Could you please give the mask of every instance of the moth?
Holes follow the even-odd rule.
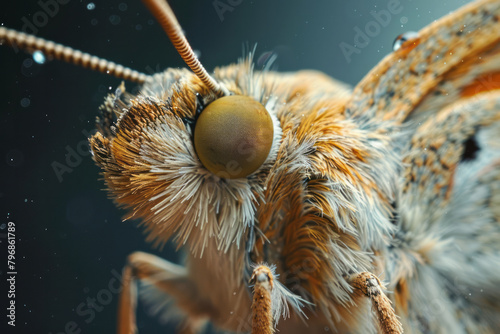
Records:
[[[500,165],[499,58],[500,4],[496,1],[477,1],[419,31],[388,56],[352,90],[319,72],[278,73],[253,69],[251,58],[216,70],[211,74],[174,68],[148,79],[138,94],[131,94],[123,85],[105,100],[96,135],[90,139],[93,155],[116,202],[127,209],[131,218],[142,218],[149,240],[158,246],[171,239],[188,253],[185,267],[142,253],[134,253],[127,263],[119,314],[119,333],[134,332],[135,283],[141,280],[144,299],[169,316],[176,307],[180,312],[180,331],[197,332],[208,320],[221,329],[236,332],[250,332],[252,291],[247,280],[252,278],[257,290],[262,282],[272,281],[270,309],[252,311],[258,316],[273,315],[272,322],[283,333],[322,332],[326,329],[358,333],[495,332],[499,327],[499,243]],[[197,134],[203,116],[224,110],[222,121],[239,116],[245,117],[219,127],[209,136]],[[276,270],[264,275],[253,266],[263,263]],[[227,133],[245,136],[236,146],[224,146],[235,141]],[[212,138],[221,140],[206,151],[200,148]],[[246,121],[258,124],[239,128]],[[9,39],[3,29],[0,36]]]

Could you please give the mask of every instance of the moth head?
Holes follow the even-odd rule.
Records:
[[[119,205],[129,210],[128,218],[141,218],[148,234],[148,240],[160,245],[171,239],[181,246],[187,244],[194,255],[201,256],[207,248],[226,251],[233,245],[240,247],[255,219],[256,207],[263,196],[266,177],[274,162],[282,133],[276,115],[274,101],[254,79],[250,61],[214,71],[214,76],[209,75],[196,58],[169,8],[163,8],[161,13],[153,11],[182,57],[191,69],[171,69],[150,77],[144,84],[137,95],[128,93],[123,86],[113,95],[108,97],[103,107],[103,115],[98,122],[98,132],[90,141],[95,160],[101,168],[109,191]],[[164,9],[169,19],[162,19]],[[168,6],[164,1],[160,6]]]
[[[245,88],[238,85],[236,80],[226,79],[227,88],[235,94],[219,97],[201,82],[199,78],[187,70],[169,69],[144,86],[138,95],[128,94],[123,86],[114,95],[108,96],[98,123],[98,132],[91,139],[91,147],[94,154],[94,159],[101,168],[109,191],[119,205],[129,210],[128,218],[138,218],[142,220],[149,235],[148,240],[160,245],[171,238],[180,246],[187,244],[195,255],[201,256],[209,246],[226,252],[232,245],[241,245],[250,227],[254,224],[256,208],[264,191],[266,178],[275,160],[280,141],[281,132],[272,100],[263,100],[251,95]],[[240,73],[250,69],[244,64],[233,70]]]
[[[146,4],[166,32],[172,43],[191,70],[183,69],[171,69],[155,75],[146,75],[94,56],[20,32],[0,27],[0,41],[30,51],[39,50],[49,58],[58,59],[142,84],[139,94],[130,94],[123,86],[105,100],[97,125],[98,131],[90,140],[94,160],[100,166],[109,191],[119,205],[129,210],[128,218],[140,218],[149,234],[148,240],[160,245],[172,238],[181,246],[189,242],[192,252],[199,255],[208,247],[226,251],[233,245],[238,245],[245,239],[246,233],[254,223],[256,207],[263,196],[265,179],[274,162],[281,137],[281,129],[274,109],[276,105],[260,82],[256,83],[250,62],[217,70],[211,76],[201,65],[187,41],[171,9],[164,0],[144,0]]]

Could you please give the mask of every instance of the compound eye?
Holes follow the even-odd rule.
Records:
[[[199,158],[203,165],[211,172],[219,177],[233,179],[246,177],[255,171],[266,161],[272,145],[274,131],[272,119],[264,106],[250,97],[233,95],[220,98],[209,104],[201,113],[196,123],[194,134],[194,145]]]

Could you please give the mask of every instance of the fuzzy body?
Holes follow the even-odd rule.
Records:
[[[253,263],[267,262],[276,265],[279,276],[275,283],[290,292],[287,298],[293,309],[290,319],[280,321],[277,328],[285,333],[318,332],[330,327],[341,333],[375,333],[380,330],[374,313],[365,295],[357,293],[348,278],[355,273],[372,272],[386,282],[390,297],[406,333],[494,333],[500,329],[500,223],[500,85],[494,83],[485,88],[479,79],[500,72],[498,51],[500,4],[495,1],[482,1],[469,6],[421,31],[419,40],[411,41],[383,61],[353,90],[321,74],[307,71],[290,74],[253,71],[250,60],[215,70],[214,77],[235,95],[248,95],[263,104],[274,119],[275,137],[268,160],[254,174],[242,179],[220,179],[206,170],[197,158],[191,137],[196,113],[217,98],[190,71],[171,69],[152,77],[137,97],[123,91],[107,98],[95,137],[90,140],[96,163],[102,168],[106,183],[116,202],[130,211],[128,218],[141,218],[149,239],[159,245],[171,239],[188,252],[185,280],[195,288],[197,304],[205,307],[196,311],[196,318],[207,318],[221,328],[237,332],[250,331],[251,299],[247,283]],[[312,303],[303,309],[309,320],[302,320],[294,296],[299,296]],[[177,303],[188,322],[193,316],[192,306]],[[441,96],[444,89],[454,100]],[[464,34],[463,24],[472,30]]]

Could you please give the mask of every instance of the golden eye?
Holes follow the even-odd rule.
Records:
[[[266,160],[272,145],[274,129],[272,119],[264,106],[250,97],[233,95],[220,98],[209,104],[201,113],[196,123],[194,134],[194,145],[199,158],[203,165],[210,171],[219,177],[232,179],[246,177],[258,169]]]

